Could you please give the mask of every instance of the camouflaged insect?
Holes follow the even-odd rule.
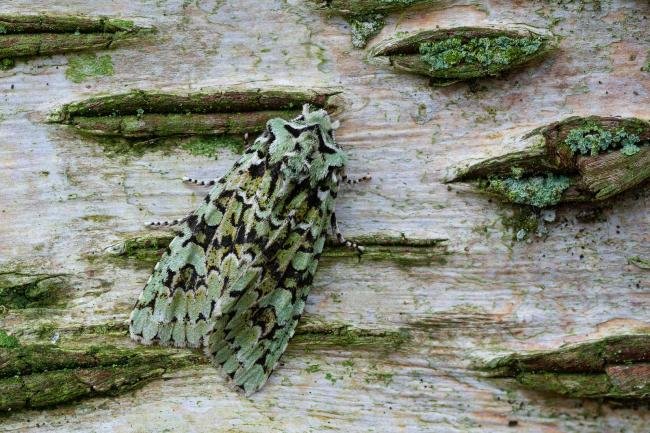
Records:
[[[234,384],[248,395],[261,388],[277,364],[295,330],[303,310],[331,222],[335,226],[334,203],[347,159],[333,138],[333,126],[325,110],[310,111],[306,105],[302,115],[292,121],[273,119],[268,121],[266,130],[243,155],[230,171],[218,180],[199,208],[179,223],[181,233],[174,239],[154,270],[131,314],[130,333],[132,338],[142,343],[204,348],[206,353]]]

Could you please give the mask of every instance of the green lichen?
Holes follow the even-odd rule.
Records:
[[[58,303],[67,287],[66,279],[61,275],[41,274],[33,274],[10,271],[6,272],[0,272],[0,306],[11,309],[19,309],[45,307],[54,305]]]
[[[4,330],[0,329],[0,348],[4,348],[8,349],[15,348],[19,346],[19,342],[18,340],[15,336],[7,334]]]
[[[617,128],[613,130],[606,129],[595,123],[591,123],[578,128],[570,130],[564,142],[574,154],[587,155],[595,156],[604,152],[620,148],[622,153],[627,156],[631,156],[641,151],[637,145],[641,140],[639,136],[622,128]]]
[[[80,83],[90,78],[102,76],[110,76],[114,75],[114,69],[111,57],[110,55],[103,55],[98,57],[93,54],[81,54],[81,55],[70,58],[65,74],[68,79],[75,83]]]
[[[529,205],[541,208],[558,204],[561,201],[563,192],[571,186],[571,182],[570,177],[549,173],[545,176],[536,176],[516,178],[516,177],[495,178],[490,178],[480,186],[489,192],[500,195],[510,202],[520,204]]]
[[[351,27],[352,35],[352,45],[356,48],[364,48],[369,40],[370,39],[381,31],[385,24],[384,16],[381,14],[372,14],[368,15],[352,16],[347,19],[347,20]]]
[[[543,40],[538,37],[526,37],[514,38],[506,36],[498,36],[496,37],[487,37],[473,38],[466,40],[460,37],[456,37],[430,42],[420,43],[419,50],[421,59],[430,66],[432,71],[442,71],[456,69],[468,66],[474,67],[478,66],[486,70],[501,70],[502,66],[514,63],[519,59],[532,56],[543,47]]]

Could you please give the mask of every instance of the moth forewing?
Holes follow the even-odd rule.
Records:
[[[334,140],[331,121],[324,110],[311,111],[305,105],[302,115],[292,121],[273,119],[268,122],[266,130],[212,189],[201,206],[180,224],[181,232],[172,242],[153,272],[131,314],[130,331],[132,337],[141,343],[196,347],[203,346],[206,353],[235,387],[250,395],[263,386],[285,350],[303,310],[324,244],[346,158]]]

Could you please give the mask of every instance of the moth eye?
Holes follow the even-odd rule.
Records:
[[[504,28],[475,28],[469,27],[428,30],[413,35],[403,36],[399,35],[381,42],[371,49],[369,56],[373,63],[390,65],[397,70],[427,76],[432,86],[447,86],[461,81],[495,76],[512,69],[521,67],[545,56],[558,47],[559,39],[550,32],[540,29],[533,32],[527,27],[511,26]]]

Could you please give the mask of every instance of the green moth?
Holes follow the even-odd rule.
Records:
[[[130,334],[137,342],[182,347],[202,347],[215,365],[227,375],[233,385],[249,395],[263,386],[285,350],[300,317],[331,225],[339,241],[361,251],[361,247],[342,238],[336,226],[334,205],[341,181],[355,184],[344,175],[346,156],[334,139],[332,122],[325,110],[311,111],[306,104],[301,116],[289,122],[278,118],[269,120],[265,131],[221,179],[206,183],[214,186],[198,209],[182,220],[172,222],[181,228],[156,266],[133,309],[130,319]]]

